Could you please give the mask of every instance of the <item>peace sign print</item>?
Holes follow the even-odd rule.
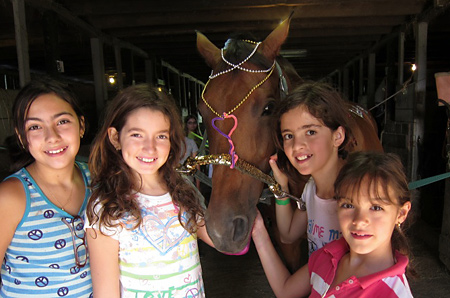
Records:
[[[27,257],[23,256],[17,256],[16,259],[22,261],[29,263],[29,259]]]
[[[51,264],[50,263],[49,268],[55,269],[59,269],[61,267],[59,265],[55,263],[56,264]]]
[[[41,230],[37,229],[33,230],[32,229],[29,233],[28,231],[28,237],[32,240],[36,241],[41,239],[43,236],[43,232]]]
[[[72,274],[76,274],[80,272],[80,268],[77,266],[72,267],[70,269],[70,273]]]
[[[82,279],[86,277],[88,274],[85,270],[80,276],[81,279],[82,277]]]
[[[49,282],[48,278],[44,276],[39,276],[41,277],[36,278],[35,282],[36,286],[41,287],[45,287],[47,286]]]
[[[57,249],[61,249],[65,247],[66,245],[66,241],[63,239],[59,239],[55,241],[54,246]]]
[[[80,222],[80,223],[77,224],[75,228],[77,231],[83,231],[84,227],[84,224]]]
[[[43,215],[44,215],[44,218],[52,218],[54,215],[55,214],[53,210],[46,210]]]
[[[21,281],[17,279],[15,279],[14,282],[16,285],[20,285],[21,283]]]
[[[62,287],[57,290],[57,294],[59,297],[63,297],[67,295],[69,293],[69,289],[66,287]]]
[[[188,289],[188,291],[186,293],[185,297],[188,298],[194,298],[199,297],[199,290],[195,288],[190,288],[192,289]]]

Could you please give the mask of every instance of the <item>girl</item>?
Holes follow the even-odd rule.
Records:
[[[350,131],[347,124],[348,112],[344,109],[345,104],[337,92],[329,85],[322,83],[306,83],[292,91],[276,110],[274,114],[276,121],[276,144],[279,151],[278,156],[273,156],[269,162],[275,178],[283,190],[289,192],[287,176],[282,173],[278,167],[276,161],[289,173],[295,171],[303,175],[312,175],[303,190],[302,199],[306,204],[307,212],[298,209],[294,211],[289,203],[289,198],[276,199],[276,219],[282,242],[292,243],[301,237],[307,232],[309,251],[310,254],[327,243],[340,237],[340,233],[336,213],[336,203],[333,199],[334,192],[333,185],[335,179],[344,162],[346,154],[344,148],[350,135]]]
[[[196,190],[175,171],[183,146],[184,136],[180,119],[174,102],[163,93],[147,85],[139,85],[126,88],[112,101],[108,109],[103,126],[93,144],[90,162],[93,179],[93,194],[87,209],[87,216],[89,224],[87,231],[91,260],[94,294],[95,298],[108,297],[204,297],[204,289],[198,252],[197,237],[212,245],[203,223],[203,211],[196,196]]]
[[[194,140],[198,148],[200,148],[202,140],[200,136],[200,132],[198,126],[197,118],[195,116],[191,114],[191,115],[186,116],[184,120],[184,129],[186,136],[190,139]]]
[[[412,297],[405,272],[414,274],[413,268],[409,268],[408,261],[409,250],[406,237],[401,231],[411,206],[407,182],[400,160],[392,154],[358,152],[351,155],[347,164],[343,166],[335,182],[336,198],[338,205],[338,217],[343,237],[326,245],[310,256],[309,263],[291,276],[274,250],[260,215],[257,219],[252,235],[269,282],[277,297],[302,297],[310,293],[312,297]]]
[[[3,260],[1,275],[3,284],[0,291],[0,297],[7,297],[90,297],[92,290],[89,261],[87,257],[82,218],[90,192],[88,186],[90,182],[90,175],[86,164],[75,161],[85,129],[84,117],[73,94],[64,86],[48,78],[32,81],[19,92],[13,105],[13,124],[20,159],[13,164],[14,174],[8,177],[0,185],[0,225],[2,229],[0,240],[0,259]]]

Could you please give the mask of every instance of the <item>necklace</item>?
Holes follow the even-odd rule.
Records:
[[[38,182],[38,185],[41,189],[44,194],[45,195],[50,199],[54,199],[58,202],[59,206],[62,211],[66,211],[65,208],[66,205],[70,203],[72,196],[74,185],[75,183],[72,184],[70,191],[69,196],[66,202],[63,205],[61,202],[58,198],[58,197],[54,195],[50,188],[44,187],[44,183],[39,183],[41,184],[40,186]],[[37,175],[37,176],[41,176],[39,171],[35,164],[34,163],[33,167]],[[52,196],[51,197],[47,195],[49,194]]]

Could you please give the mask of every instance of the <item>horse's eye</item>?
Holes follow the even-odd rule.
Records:
[[[273,102],[269,102],[264,108],[262,114],[262,116],[267,116],[272,114],[274,106],[274,103]]]

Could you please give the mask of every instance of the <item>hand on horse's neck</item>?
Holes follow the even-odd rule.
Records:
[[[340,158],[338,158],[336,162],[330,170],[324,171],[316,175],[312,175],[316,186],[316,195],[323,199],[334,199],[334,183],[339,172],[343,165],[344,165],[345,161]]]

